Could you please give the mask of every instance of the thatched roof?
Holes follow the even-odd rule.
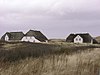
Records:
[[[83,42],[86,43],[91,43],[91,40],[93,40],[93,43],[97,43],[97,41],[88,33],[83,33],[81,34],[71,34],[67,37],[66,41],[69,42],[74,42],[74,38],[78,35],[82,37],[83,38]]]
[[[11,40],[21,40],[23,38],[24,34],[23,32],[8,32],[4,34],[1,38],[1,40],[5,40],[5,36],[8,35],[10,41]]]
[[[70,34],[66,39],[67,42],[74,42],[74,38],[75,38],[74,34]]]
[[[46,42],[46,40],[48,40],[46,36],[45,36],[39,31],[33,30],[29,30],[26,34],[25,36],[33,36],[38,40],[42,42]]]

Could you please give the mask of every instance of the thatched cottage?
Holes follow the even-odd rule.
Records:
[[[71,34],[66,38],[66,42],[81,43],[89,43],[93,44],[94,43],[99,43],[88,33],[82,33],[80,34]]]
[[[21,41],[22,37],[23,39],[24,33],[22,32],[6,32],[1,38],[1,40],[6,41]]]
[[[33,30],[29,30],[22,39],[22,41],[26,41],[35,42],[47,42],[48,40],[46,36],[44,35],[39,31]]]
[[[20,41],[33,42],[47,42],[48,39],[45,37],[47,36],[45,36],[39,31],[34,30],[30,30],[25,34],[22,32],[8,32],[4,34],[1,38],[2,41],[10,41],[8,42],[15,41]]]

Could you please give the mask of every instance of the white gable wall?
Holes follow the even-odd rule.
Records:
[[[74,43],[83,43],[83,38],[81,36],[77,35],[74,39]]]
[[[7,34],[5,36],[5,41],[9,41],[9,38]]]
[[[34,36],[24,36],[21,41],[32,42],[41,42],[34,37]]]
[[[91,39],[91,44],[93,44],[93,39]]]

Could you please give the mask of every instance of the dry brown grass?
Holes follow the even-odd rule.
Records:
[[[95,48],[99,46],[97,45],[88,45],[80,44],[82,45],[74,44],[63,43],[49,44],[31,43],[5,43],[7,44],[2,44],[0,47],[0,75],[99,75],[100,67],[100,48]]]
[[[54,55],[56,54],[52,55],[46,56],[35,58],[27,58],[23,60],[21,60],[14,62],[7,62],[5,63],[1,62],[0,73],[0,75],[99,75],[98,72],[99,74],[100,66],[100,49],[98,48],[94,48],[96,49],[89,50],[78,53],[77,53],[70,55],[66,55],[66,53],[65,53],[58,55]]]
[[[8,61],[15,61],[27,58],[28,57],[39,57],[51,55],[56,54],[63,54],[61,53],[71,54],[79,52],[83,50],[83,51],[88,49],[89,48],[95,48],[100,47],[100,45],[98,46],[99,45],[84,44],[77,44],[62,42],[50,43],[46,44],[48,43],[32,43],[18,42],[11,42],[9,43],[2,43],[0,46],[0,62],[1,60]]]

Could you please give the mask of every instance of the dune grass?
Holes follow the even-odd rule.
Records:
[[[100,50],[99,46],[95,45],[86,45],[80,44],[82,45],[75,44],[61,43],[55,44],[35,43],[4,43],[0,45],[0,75],[99,75],[100,69]]]
[[[32,57],[21,60],[14,62],[9,62],[9,61],[5,63],[3,62],[0,63],[0,75],[99,75],[100,65],[100,49],[95,49],[91,51],[90,50],[78,53],[77,53],[70,55],[66,55],[65,53],[58,55],[54,55],[46,56],[35,58]]]

